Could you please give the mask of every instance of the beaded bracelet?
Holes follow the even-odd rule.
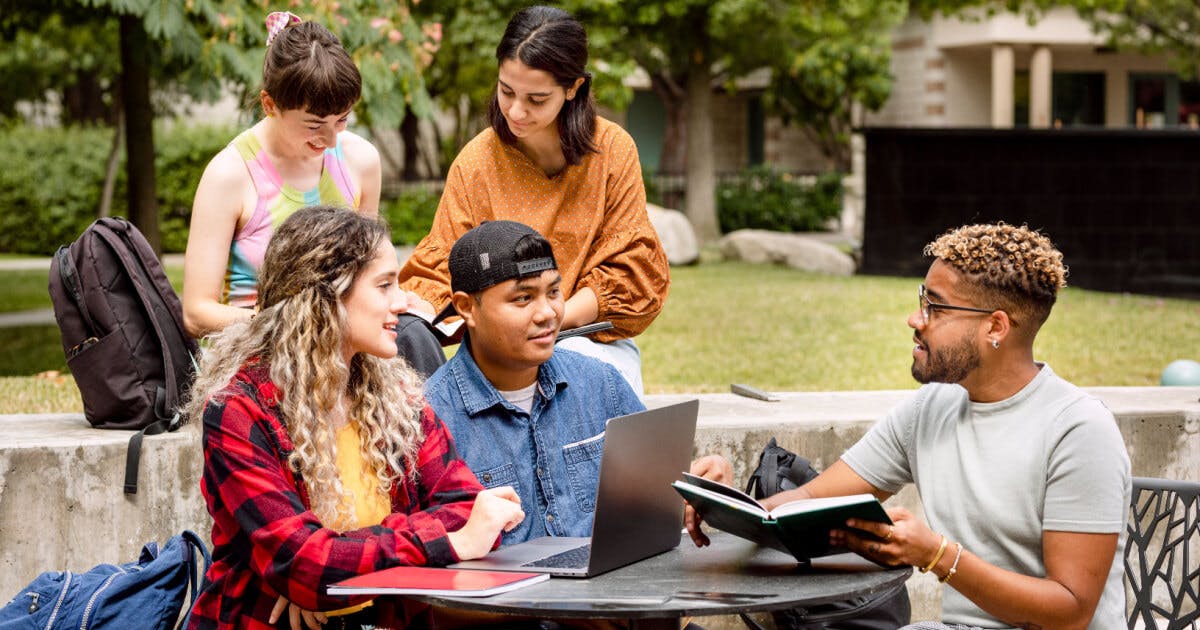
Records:
[[[953,563],[946,575],[938,580],[943,584],[948,583],[952,576],[956,573],[958,564],[962,554],[963,546],[961,543],[956,543],[956,551]]]
[[[918,570],[922,573],[925,573],[931,570],[941,559],[947,546],[947,540],[944,534],[941,538],[940,545],[932,561],[926,566]]]

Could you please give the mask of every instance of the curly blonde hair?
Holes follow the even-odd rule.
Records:
[[[1019,227],[1000,222],[995,224],[966,225],[947,232],[924,247],[924,254],[939,259],[959,272],[979,290],[981,303],[993,304],[1005,311],[1024,315],[1036,330],[1047,318],[1061,288],[1065,287],[1068,272],[1061,253],[1046,236],[1024,225]]]
[[[280,412],[294,448],[287,461],[307,484],[311,509],[325,525],[344,524],[351,530],[355,525],[352,494],[343,486],[336,464],[336,440],[331,418],[339,414],[357,423],[363,460],[376,480],[377,491],[386,497],[397,482],[416,475],[415,457],[423,437],[419,415],[424,407],[421,378],[400,357],[387,360],[359,352],[347,364],[343,357],[347,320],[342,299],[388,237],[387,224],[349,210],[316,205],[296,212],[277,229],[268,247],[260,275],[256,316],[247,322],[235,324],[210,337],[185,412],[189,420],[200,421],[207,403],[220,401],[235,391],[230,381],[242,367],[253,361],[268,367],[271,380],[281,389]]]

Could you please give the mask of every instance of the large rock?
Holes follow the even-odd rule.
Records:
[[[666,252],[668,260],[671,265],[686,265],[696,263],[699,258],[699,246],[693,228],[683,212],[667,209],[651,204],[647,204],[647,210],[650,220],[653,225]]]
[[[856,264],[851,256],[816,237],[799,234],[747,229],[735,231],[724,236],[720,241],[721,253],[727,258],[756,263],[781,263],[800,270],[844,276],[854,275]]]

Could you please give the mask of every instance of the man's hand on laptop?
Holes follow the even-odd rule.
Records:
[[[448,533],[449,542],[460,560],[469,560],[479,558],[485,555],[495,546],[502,531],[510,531],[524,519],[525,515],[521,507],[519,497],[510,485],[483,490],[478,493],[467,523],[457,531]]]
[[[720,455],[706,455],[693,461],[690,467],[689,473],[723,484],[729,485],[733,478],[731,463]],[[700,525],[702,521],[698,513],[689,505],[685,502],[684,522],[687,530],[697,547],[707,546],[710,542],[709,538],[702,532]]]

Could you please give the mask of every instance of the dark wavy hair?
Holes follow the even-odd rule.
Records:
[[[548,72],[563,89],[570,88],[579,77],[585,78],[574,98],[565,102],[557,118],[558,129],[562,150],[568,164],[579,164],[588,153],[598,152],[593,142],[596,114],[594,97],[591,91],[592,75],[585,70],[588,58],[587,35],[582,25],[569,13],[560,9],[542,6],[535,6],[520,10],[512,17],[496,50],[497,62],[515,59],[530,68]],[[492,127],[505,144],[516,145],[517,139],[510,130],[499,106],[498,94],[494,92],[489,108],[489,115]]]
[[[284,110],[304,109],[316,116],[323,117],[348,112],[361,98],[362,81],[360,72],[335,35],[317,22],[302,22],[287,26],[276,36],[267,50],[262,73],[262,89]]]

